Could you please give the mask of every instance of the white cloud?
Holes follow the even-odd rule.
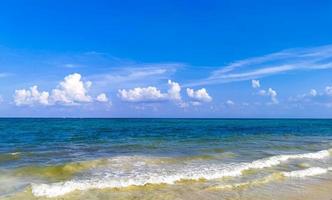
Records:
[[[260,88],[260,81],[258,80],[252,80],[251,83],[252,83],[252,87],[255,88]]]
[[[266,95],[266,91],[265,90],[261,90],[257,93],[261,96],[265,96]]]
[[[226,104],[230,106],[235,105],[235,104],[232,100],[228,100],[227,99]]]
[[[68,68],[76,68],[81,66],[77,64],[67,63],[63,65],[63,67]]]
[[[181,101],[181,96],[180,91],[181,93],[181,88],[179,84],[176,82],[174,82],[170,80],[168,80],[168,84],[169,88],[168,91],[168,95],[169,99],[175,100],[177,101]]]
[[[268,95],[269,96],[270,96],[272,103],[277,104],[280,102],[277,100],[277,92],[271,88],[269,88],[267,93]]]
[[[104,93],[102,93],[100,94],[96,97],[96,100],[99,102],[108,102],[109,100],[106,94]]]
[[[134,64],[122,66],[118,68],[113,68],[110,72],[106,73],[92,75],[88,77],[91,80],[100,88],[109,88],[109,85],[117,85],[123,88],[132,88],[139,84],[143,84],[147,85],[159,83],[161,80],[168,79],[172,74],[176,72],[178,68],[185,66],[184,64],[178,63],[152,63],[148,64]]]
[[[151,86],[143,88],[139,87],[137,87],[133,89],[125,90],[127,89],[122,89],[118,90],[118,96],[119,96],[121,100],[129,102],[152,102],[169,101],[173,101],[179,103],[180,106],[184,104],[182,104],[181,96],[180,91],[181,93],[181,86],[176,82],[174,82],[170,80],[168,80],[168,88],[169,86],[167,93],[165,93],[161,92],[161,90],[155,87]]]
[[[84,82],[81,79],[81,75],[77,73],[69,75],[65,77],[63,81],[60,82],[56,88],[52,90],[51,94],[48,92],[39,92],[37,86],[34,86],[27,90],[25,89],[15,90],[14,101],[17,106],[24,105],[53,105],[57,104],[68,105],[78,105],[82,103],[88,103],[93,102],[93,99],[88,93],[89,88],[92,86],[92,82],[88,81]],[[102,100],[103,95],[98,97]],[[106,95],[104,96],[107,99]]]
[[[236,61],[228,65],[220,67],[220,69],[211,72],[211,75],[204,79],[196,80],[191,83],[185,85],[187,86],[192,86],[214,84],[230,82],[247,80],[261,78],[259,77],[264,77],[292,71],[307,70],[319,70],[332,68],[332,45],[327,45],[313,48],[293,49],[288,49],[278,52],[257,57]]]
[[[131,102],[149,102],[166,100],[167,96],[167,95],[162,93],[160,90],[155,87],[149,86],[150,87],[142,88],[138,87],[133,89],[127,90],[123,89],[118,91],[118,96],[122,99],[120,100]]]
[[[289,99],[288,100],[293,103],[296,103],[293,105],[299,106],[316,105],[329,107],[330,108],[332,104],[331,105],[332,90],[332,86],[326,86],[324,90],[324,91],[319,92],[314,89],[312,89],[306,93],[297,95],[298,96],[293,97],[289,97]]]
[[[317,90],[313,89],[310,90],[306,93],[298,95],[294,97],[289,97],[289,101],[294,102],[298,102],[296,103],[300,102],[304,103],[305,101],[305,103],[312,102],[313,100],[318,98],[318,99],[324,96],[326,94],[322,93],[318,93]]]
[[[37,86],[32,86],[31,88],[27,90],[23,89],[19,90],[15,90],[14,100],[15,104],[19,106],[22,105],[33,105],[38,104],[45,105],[49,105],[49,93],[47,92],[39,92]]]
[[[325,93],[330,96],[332,96],[332,86],[326,86],[325,89]]]
[[[278,104],[279,102],[277,98],[277,92],[271,88],[267,89],[269,90],[261,90],[257,93],[261,96],[266,96],[270,97],[272,103],[274,104]]]
[[[64,79],[64,81],[60,82],[60,83],[57,88],[52,90],[51,99],[54,103],[67,104],[76,104],[83,103],[92,102],[92,98],[88,95],[88,90],[91,86],[92,84],[90,81],[84,82],[81,79],[81,75],[77,73],[76,73],[68,75]]]
[[[176,103],[178,104],[177,105],[181,108],[185,108],[189,107],[190,104],[188,102],[180,101]]]
[[[212,97],[210,96],[205,88],[201,88],[201,89],[195,91],[194,89],[188,88],[187,89],[187,94],[193,101],[198,102],[210,102],[212,101]]]
[[[317,96],[318,93],[317,92],[315,89],[311,89],[309,92],[309,95],[314,97]]]

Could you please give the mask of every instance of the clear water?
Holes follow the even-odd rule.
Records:
[[[181,190],[188,191],[192,194],[204,194],[204,199],[248,199],[263,196],[269,199],[274,199],[274,188],[285,188],[290,195],[297,192],[331,181],[329,177],[332,165],[329,153],[332,146],[332,120],[276,119],[267,120],[255,119],[152,119],[0,119],[0,198],[19,199],[42,199],[53,198],[76,199],[126,199],[145,198],[160,199],[175,198],[182,199],[193,198]],[[269,195],[263,195],[269,190]],[[300,173],[301,177],[295,175]]]

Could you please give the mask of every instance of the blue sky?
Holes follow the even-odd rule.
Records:
[[[195,117],[332,117],[332,0],[305,1],[285,0],[271,1],[140,1],[61,1],[42,1],[15,0],[0,3],[0,116],[5,117]]]

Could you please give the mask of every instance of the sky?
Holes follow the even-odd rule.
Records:
[[[179,0],[161,0],[121,1],[103,0],[85,1],[71,0],[14,0],[0,2],[0,117],[182,117],[251,118],[332,118],[332,0],[255,0],[251,1],[239,0]]]

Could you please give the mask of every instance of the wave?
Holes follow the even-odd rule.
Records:
[[[288,172],[282,172],[282,175],[287,177],[298,178],[302,178],[310,176],[314,176],[323,174],[327,173],[327,172],[332,170],[332,168],[326,168],[316,167],[312,167],[307,169],[294,171]]]
[[[283,179],[284,177],[282,173],[275,173],[262,178],[261,178],[245,182],[239,183],[230,184],[213,186],[214,187],[209,187],[208,190],[213,190],[228,189],[245,188],[266,184],[272,181],[279,180]]]
[[[262,178],[240,183],[229,184],[223,185],[219,185],[208,188],[210,190],[229,189],[244,188],[256,186],[266,184],[273,181],[281,180],[288,177],[293,178],[303,178],[313,176],[315,176],[327,173],[332,170],[332,168],[311,167],[311,168],[306,169],[302,170],[298,170],[289,172],[277,172]]]
[[[174,165],[164,166],[159,165],[151,167],[143,164],[136,165],[129,171],[118,169],[117,170],[111,169],[106,170],[93,175],[85,179],[76,179],[67,181],[48,184],[31,184],[32,192],[35,196],[57,197],[76,190],[102,189],[109,188],[119,188],[131,186],[143,186],[147,184],[173,184],[182,180],[198,180],[203,179],[208,180],[229,177],[241,176],[244,171],[252,169],[261,169],[275,166],[292,159],[323,159],[330,156],[331,150],[323,150],[319,152],[290,155],[279,155],[261,159],[248,163],[215,164],[207,163],[194,163],[190,165],[186,165],[179,167],[175,167]],[[310,175],[316,175],[322,173],[322,169],[315,168],[311,169],[307,169],[293,172],[283,172],[282,176],[287,177],[304,177]],[[124,163],[125,163],[123,159],[117,159]]]

